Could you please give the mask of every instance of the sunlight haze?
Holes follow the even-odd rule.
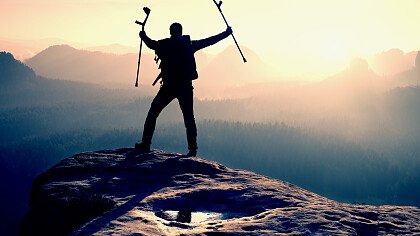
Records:
[[[354,0],[321,0],[317,1],[299,0],[275,0],[255,1],[225,0],[222,7],[228,21],[232,26],[239,43],[251,49],[280,74],[290,76],[310,75],[321,78],[335,73],[346,67],[352,57],[365,57],[394,48],[400,48],[406,52],[420,50],[420,28],[417,24],[420,20],[420,1],[416,0],[374,0],[370,1]],[[142,7],[147,6],[152,10],[146,30],[152,38],[158,39],[169,36],[168,27],[174,21],[184,24],[184,34],[189,34],[195,39],[206,37],[224,30],[225,26],[219,13],[211,0],[145,0],[141,1],[91,0],[86,1],[78,0],[40,0],[36,1],[22,0],[1,0],[0,5],[0,38],[9,39],[31,39],[57,38],[70,42],[81,43],[90,46],[96,46],[116,43],[138,48],[138,35],[139,27],[133,21],[145,19]],[[204,52],[216,54],[234,43],[230,39]]]
[[[0,187],[0,235],[209,235],[214,234],[275,235],[413,235],[420,231],[420,0],[224,0],[221,8],[233,31],[228,30],[214,0],[0,0]],[[146,16],[143,7],[149,7],[151,11],[141,42],[139,35],[141,28],[135,21],[143,22]],[[179,26],[173,27],[171,40],[169,26],[175,22],[183,24],[183,34],[192,37],[180,37]],[[245,64],[231,36],[232,31],[246,59]],[[195,221],[198,213],[209,216],[205,221]]]

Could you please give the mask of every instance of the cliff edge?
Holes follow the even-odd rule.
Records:
[[[187,158],[179,154],[156,151],[146,154],[139,154],[130,148],[114,150],[82,153],[66,159],[39,176],[34,180],[30,198],[30,209],[22,221],[20,231],[21,235],[181,235],[211,235],[223,233],[223,235],[305,235],[318,234],[341,235],[386,235],[420,234],[420,209],[414,207],[354,205],[338,203],[283,181],[276,180],[247,171],[228,168],[217,163],[200,158]]]

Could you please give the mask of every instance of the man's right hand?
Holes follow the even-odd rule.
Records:
[[[147,36],[146,35],[145,31],[140,31],[139,35],[141,39],[143,39]]]

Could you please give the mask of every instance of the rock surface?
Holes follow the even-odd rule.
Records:
[[[272,179],[247,171],[231,169],[214,162],[199,158],[187,158],[179,154],[156,151],[146,154],[138,154],[132,148],[79,154],[64,160],[40,176],[34,181],[30,199],[30,209],[22,222],[20,231],[22,235],[117,235],[303,235],[321,234],[330,235],[407,235],[420,234],[420,209],[412,207],[355,205],[339,203],[305,190],[286,182]]]

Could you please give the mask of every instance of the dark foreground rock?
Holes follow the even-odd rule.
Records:
[[[247,171],[231,169],[214,162],[199,158],[186,158],[178,154],[157,151],[147,154],[138,154],[132,149],[111,150],[79,154],[64,160],[40,176],[34,181],[30,199],[30,209],[22,222],[20,231],[22,235],[208,235],[308,235],[316,234],[335,235],[405,235],[420,234],[420,209],[413,207],[355,205],[336,202],[282,181],[272,179]]]

